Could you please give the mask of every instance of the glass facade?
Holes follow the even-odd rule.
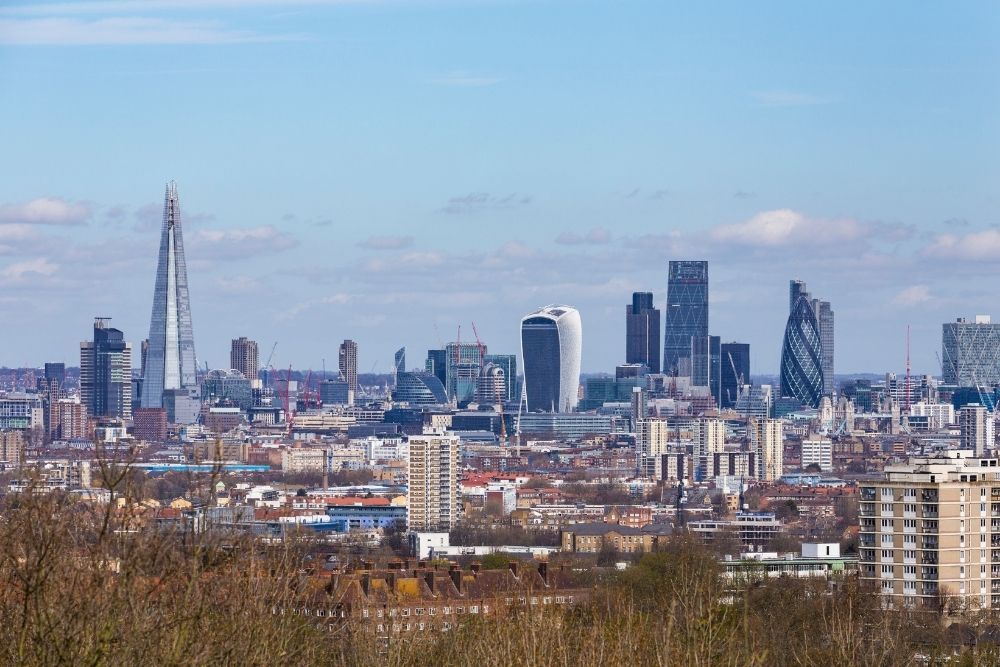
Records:
[[[804,296],[799,296],[787,321],[782,350],[780,366],[780,380],[781,396],[793,398],[810,407],[818,407],[824,387],[821,353],[822,347],[819,326],[811,301]]]
[[[107,318],[97,318],[94,325],[93,340],[81,343],[81,370],[80,374],[81,398],[91,415],[132,419],[132,392],[131,345],[124,340],[123,334],[120,330],[107,326]]]
[[[443,386],[447,384],[447,352],[443,349],[432,349],[428,350],[427,357],[425,364],[425,370],[436,376]]]
[[[445,385],[448,397],[460,403],[467,402],[473,399],[476,390],[479,374],[487,347],[474,343],[467,343],[453,342],[446,345],[445,354],[446,380]]]
[[[505,382],[505,401],[512,402],[519,400],[517,372],[518,373],[517,359],[516,355],[510,354],[487,354],[484,358],[485,364],[492,364],[499,367],[503,370]]]
[[[750,384],[750,348],[749,344],[733,342],[720,344],[721,358],[721,408],[731,408],[735,405],[743,384]]]
[[[663,369],[664,374],[688,376],[691,374],[691,341],[693,337],[708,337],[708,261],[669,261],[669,267],[664,338]]]
[[[164,391],[196,387],[196,364],[185,257],[182,237],[181,220],[176,184],[172,181],[167,185],[157,272],[155,283],[149,335],[142,387],[142,406],[148,408],[163,407]]]
[[[653,294],[648,292],[637,292],[633,293],[632,304],[626,306],[626,364],[644,364],[651,373],[660,373],[660,311],[653,307]]]
[[[716,401],[716,405],[720,405],[721,369],[721,351],[720,338],[716,336],[692,337],[691,348],[691,374],[692,386],[709,387],[710,393]]]
[[[963,387],[992,386],[1000,383],[1000,324],[993,323],[989,317],[979,315],[973,322],[961,317],[958,321],[943,324],[942,333],[942,360],[944,383]]]
[[[249,410],[253,405],[253,399],[251,381],[245,377],[243,373],[234,369],[226,370],[220,369],[209,372],[202,383],[201,393],[203,400],[211,404],[222,403],[230,403],[239,407],[244,410]]]
[[[521,341],[524,381],[524,390],[528,411],[570,412],[577,407],[580,378],[580,369],[582,346],[582,325],[578,310],[567,306],[548,306],[523,318],[521,322]]]
[[[397,376],[397,383],[393,395],[393,400],[399,402],[406,402],[412,405],[423,405],[444,404],[448,402],[448,398],[444,386],[436,376],[427,372],[399,372]]]

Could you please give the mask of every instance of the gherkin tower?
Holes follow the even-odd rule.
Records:
[[[822,342],[818,320],[811,301],[806,295],[800,295],[794,301],[787,321],[782,348],[780,367],[780,386],[782,396],[796,398],[804,404],[813,407],[818,407],[824,391],[824,378],[822,362]]]
[[[173,390],[196,388],[196,361],[180,212],[176,183],[172,181],[167,183],[157,271],[154,288],[148,347],[145,360],[141,404],[143,408],[164,408],[164,393]]]

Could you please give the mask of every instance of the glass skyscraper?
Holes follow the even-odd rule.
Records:
[[[800,294],[796,299],[786,324],[780,363],[780,384],[781,396],[793,398],[810,407],[818,407],[824,392],[824,381],[822,365],[822,345],[819,324],[811,301],[806,294]]]
[[[963,387],[985,386],[990,387],[1000,382],[1000,323],[993,323],[988,315],[978,315],[972,320],[962,318],[942,325],[942,345],[943,379],[945,383]]]
[[[527,411],[560,412],[571,412],[576,408],[578,401],[582,346],[582,324],[578,310],[568,306],[547,306],[524,317],[521,322],[521,346]]]
[[[806,284],[799,280],[791,280],[789,290],[789,313],[793,310],[796,302],[800,296],[806,298],[811,304],[818,325],[821,344],[820,358],[823,372],[823,395],[832,396],[834,392],[834,313],[829,302],[813,298],[806,288]]]
[[[197,389],[195,352],[180,212],[176,182],[167,183],[157,272],[154,289],[148,346],[145,359],[141,406],[145,408],[167,407],[164,402],[164,393],[176,390],[178,395],[187,395],[187,390]]]
[[[92,340],[80,342],[80,377],[81,401],[87,408],[90,415],[132,419],[132,408],[131,345],[125,341],[121,330],[108,326],[108,318],[95,318]]]
[[[503,370],[505,383],[505,393],[504,400],[510,402],[518,400],[519,396],[518,387],[518,372],[517,359],[516,355],[510,354],[487,354],[484,358],[485,364],[492,364],[499,367]]]
[[[732,342],[721,344],[721,408],[731,408],[735,405],[744,385],[750,385],[750,345],[745,343]]]
[[[653,306],[653,294],[649,292],[635,292],[632,296],[632,303],[626,306],[626,364],[644,364],[650,373],[660,373],[660,311]]]
[[[664,337],[663,372],[670,375],[690,376],[692,372],[691,363],[692,337],[708,338],[708,261],[670,261],[669,265]]]

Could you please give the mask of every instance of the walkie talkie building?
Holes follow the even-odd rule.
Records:
[[[176,182],[167,183],[157,272],[154,289],[148,348],[143,379],[141,404],[143,408],[156,408],[169,407],[163,403],[165,391],[196,389],[196,361],[180,212]]]

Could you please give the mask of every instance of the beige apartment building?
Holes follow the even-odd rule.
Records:
[[[412,531],[449,531],[459,519],[461,457],[459,436],[431,432],[409,437],[408,498],[408,528]]]
[[[860,578],[881,592],[888,605],[895,607],[935,607],[944,603],[960,608],[1000,608],[1000,466],[997,459],[976,457],[972,451],[951,451],[945,456],[911,458],[908,464],[885,467],[885,480],[863,483],[860,489],[859,522]]]

